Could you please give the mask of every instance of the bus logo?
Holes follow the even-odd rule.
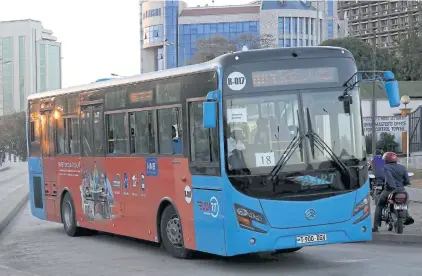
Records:
[[[218,216],[219,212],[219,204],[217,199],[215,198],[217,197],[212,197],[209,202],[199,201],[197,203],[200,209],[200,210],[204,212],[204,215],[209,215],[215,218]]]
[[[316,216],[316,211],[313,209],[308,209],[305,211],[305,215],[306,219],[311,220],[313,220]]]

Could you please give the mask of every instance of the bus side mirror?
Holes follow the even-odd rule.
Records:
[[[394,75],[391,71],[387,71],[385,72],[384,73],[384,85],[388,100],[389,100],[390,107],[399,107],[401,103],[400,100],[400,96],[398,83]]]
[[[217,126],[217,102],[213,101],[207,101],[203,103],[203,124],[204,128],[216,128]]]

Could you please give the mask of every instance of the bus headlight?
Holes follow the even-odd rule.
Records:
[[[267,231],[261,229],[253,225],[254,221],[261,224],[266,225],[267,223],[266,219],[264,215],[258,212],[254,211],[250,209],[237,204],[234,204],[234,206],[238,223],[240,227],[246,229],[262,233],[267,233]]]
[[[360,202],[355,205],[353,212],[353,216],[355,216],[362,211],[363,211],[362,215],[353,223],[356,224],[360,222],[366,218],[370,215],[370,198],[368,194],[367,196],[363,198]]]

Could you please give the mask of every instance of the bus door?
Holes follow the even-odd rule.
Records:
[[[41,118],[41,139],[42,157],[43,155],[42,163],[43,169],[44,191],[45,200],[46,208],[45,206],[46,212],[47,220],[55,221],[59,219],[57,215],[56,209],[56,200],[58,195],[57,176],[57,166],[55,158],[54,159],[56,150],[55,143],[56,139],[55,130],[56,120],[58,116],[55,113],[53,109],[45,109],[40,112]]]
[[[81,164],[83,177],[81,191],[83,211],[86,218],[91,221],[98,219],[111,219],[111,206],[114,202],[109,195],[114,193],[110,189],[111,185],[107,185],[107,181],[110,181],[110,177],[106,174],[104,162],[105,150],[105,139],[103,107],[102,103],[90,105],[82,105],[80,114],[81,134],[81,144],[82,160]]]

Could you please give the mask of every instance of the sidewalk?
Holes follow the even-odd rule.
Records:
[[[409,205],[409,212],[415,221],[413,225],[405,226],[403,234],[397,234],[393,231],[389,232],[386,225],[383,223],[379,229],[379,233],[373,233],[372,241],[374,242],[407,243],[422,244],[422,203],[412,202]],[[374,219],[375,205],[374,201],[371,201],[372,220]]]
[[[28,168],[26,162],[18,162],[16,163],[5,163],[1,169],[0,167],[0,233],[8,224],[19,211],[22,206],[27,202],[29,193],[28,176]]]

